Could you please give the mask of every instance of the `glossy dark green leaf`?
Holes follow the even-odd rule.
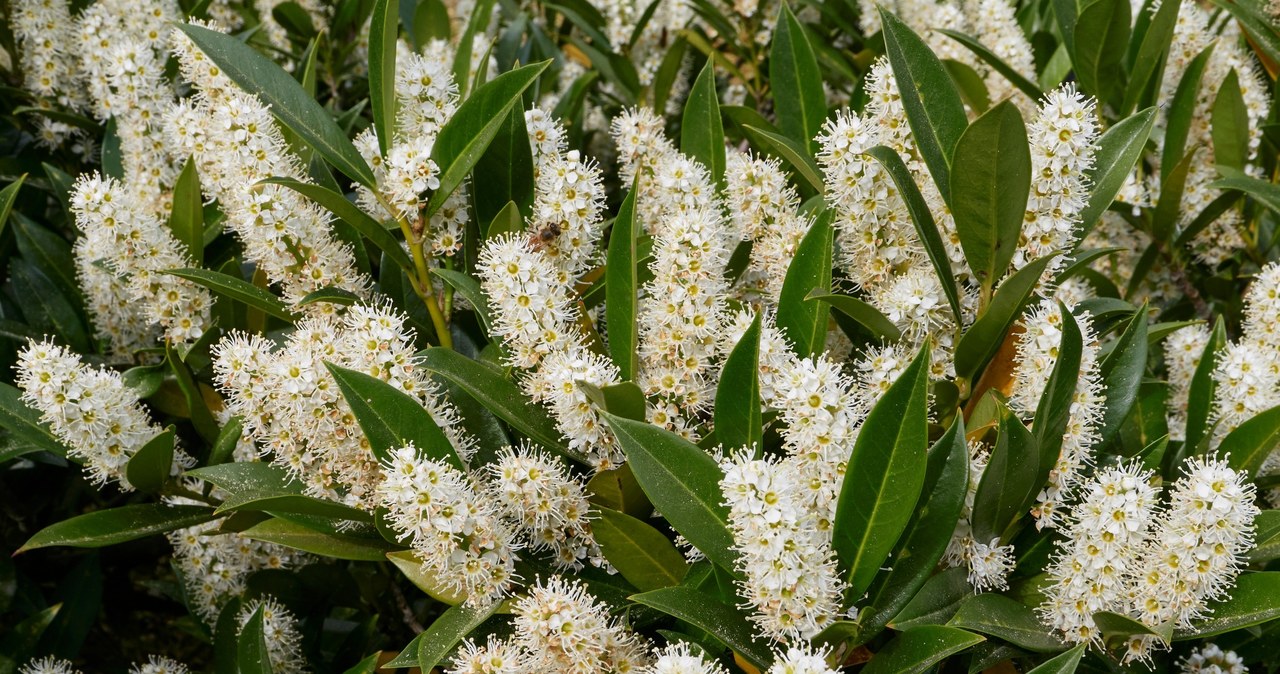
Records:
[[[501,602],[494,601],[478,606],[466,604],[451,607],[436,618],[418,640],[417,665],[423,672],[431,672],[453,650],[455,646],[496,612]]]
[[[1209,187],[1213,189],[1234,190],[1241,192],[1256,200],[1260,204],[1276,213],[1280,213],[1280,186],[1270,182],[1242,174],[1233,174],[1229,176],[1210,183]]]
[[[796,253],[788,268],[781,291],[776,320],[778,326],[792,342],[797,353],[804,358],[824,351],[829,321],[829,307],[824,303],[803,301],[810,293],[829,294],[831,289],[831,275],[834,239],[833,212],[826,210],[814,221],[796,249]]]
[[[711,634],[760,671],[768,669],[773,657],[765,642],[755,638],[753,627],[741,611],[709,595],[690,587],[678,586],[651,591],[631,596],[631,600],[674,616]]]
[[[932,666],[946,658],[985,641],[984,637],[958,628],[939,625],[923,625],[908,629],[898,635],[877,652],[862,670],[863,674],[920,674],[929,670]]]
[[[1181,3],[1161,3],[1153,14],[1142,39],[1131,69],[1122,107],[1123,115],[1135,109],[1146,96],[1151,87],[1152,79],[1162,72],[1166,58],[1173,36]]]
[[[89,335],[81,318],[71,300],[43,270],[24,258],[13,258],[9,261],[10,277],[16,295],[24,300],[21,310],[31,328],[54,337],[79,353],[91,352]]]
[[[1134,405],[1146,368],[1148,353],[1148,316],[1144,306],[1130,320],[1128,325],[1106,357],[1100,362],[1100,372],[1106,403],[1101,424],[1098,428],[1098,436],[1104,444],[1114,436]]]
[[[1045,661],[1030,671],[1028,674],[1073,674],[1076,670],[1088,644],[1078,644],[1069,650]]]
[[[518,386],[487,365],[471,359],[453,350],[436,347],[424,351],[422,366],[428,370],[440,375],[461,387],[487,409],[519,431],[544,447],[581,462],[581,458],[569,451],[554,423],[543,409],[533,403],[519,390]]]
[[[264,607],[260,604],[253,612],[240,630],[238,639],[237,654],[237,664],[240,674],[270,674],[274,671],[270,658],[270,652],[266,638],[263,613]]]
[[[1141,155],[1154,124],[1156,112],[1154,107],[1140,111],[1111,127],[1098,138],[1094,166],[1087,172],[1093,184],[1080,218],[1082,230],[1086,233],[1092,230],[1103,213],[1113,202]]]
[[[454,81],[457,85],[459,98],[465,100],[470,94],[468,87],[472,80],[470,73],[472,54],[476,35],[486,32],[496,0],[478,0],[473,7],[470,15],[465,22],[465,27],[462,34],[458,39],[453,57],[453,64],[452,69]]]
[[[1043,92],[1037,84],[1020,73],[979,41],[973,37],[957,31],[942,29],[933,29],[937,32],[952,38],[967,48],[989,66],[1021,91],[1029,98],[1034,101],[1039,101],[1043,96]]]
[[[185,246],[194,266],[201,267],[204,259],[204,223],[203,200],[199,177],[195,167],[194,158],[189,158],[174,186],[171,212],[168,224],[175,237]]]
[[[626,419],[605,413],[604,417],[626,455],[633,474],[650,500],[671,526],[713,562],[726,569],[734,569],[737,557],[728,523],[728,512],[719,484],[724,474],[713,458],[703,450],[676,434],[643,421]]]
[[[1246,472],[1251,476],[1256,476],[1267,458],[1280,443],[1280,407],[1273,407],[1247,420],[1234,429],[1223,438],[1217,449],[1218,454],[1226,457],[1232,468]]]
[[[660,114],[664,114],[675,83],[680,76],[685,57],[688,50],[688,41],[682,36],[677,36],[664,56],[654,77],[651,89],[653,100],[653,109]]]
[[[477,317],[485,331],[489,334],[492,324],[492,318],[487,296],[484,293],[479,283],[469,275],[459,271],[441,268],[433,268],[431,272],[442,279],[457,291],[459,295],[466,299],[476,313]]]
[[[236,415],[227,420],[220,430],[219,434],[211,448],[207,465],[212,466],[233,461],[234,451],[243,433],[243,417]]]
[[[777,158],[789,166],[796,176],[804,181],[814,192],[820,194],[825,190],[821,169],[808,151],[794,141],[771,131],[751,125],[744,125],[743,129],[748,139],[757,151]]]
[[[645,421],[646,399],[642,390],[634,382],[624,382],[604,387],[598,387],[583,381],[578,381],[577,385],[588,397],[593,403],[603,410],[620,417],[641,421]]]
[[[1031,181],[1031,159],[1025,126],[1017,107],[1007,100],[992,108],[972,123],[961,136],[954,151],[950,203],[961,245],[970,269],[981,284],[988,288],[1004,276],[1018,245]]]
[[[315,290],[309,293],[297,302],[296,306],[300,308],[314,304],[324,303],[340,306],[350,306],[361,301],[361,297],[350,291],[342,288],[330,286]]]
[[[504,73],[481,86],[467,98],[441,130],[433,147],[432,157],[440,168],[440,187],[431,195],[427,210],[428,215],[435,214],[472,171],[508,119],[511,110],[520,107],[524,91],[535,82],[552,61],[543,61]]]
[[[1060,344],[1055,362],[1045,389],[1042,393],[1035,411],[1034,433],[1042,459],[1048,462],[1048,467],[1042,464],[1040,475],[1036,476],[1039,484],[1048,478],[1050,467],[1057,462],[1065,432],[1068,426],[1079,380],[1083,348],[1083,335],[1076,318],[1060,301],[1058,305],[1062,321]]]
[[[1210,637],[1261,624],[1280,617],[1280,571],[1246,572],[1239,577],[1235,586],[1223,600],[1210,603],[1206,613],[1208,617],[1194,622],[1191,628],[1186,630],[1175,630],[1174,639],[1179,640]]]
[[[416,45],[423,46],[433,39],[449,40],[451,36],[451,21],[447,8],[441,0],[419,0],[413,18],[413,33]]]
[[[1243,170],[1249,158],[1249,120],[1236,69],[1232,69],[1218,87],[1211,114],[1211,135],[1214,152],[1214,160],[1217,165]]]
[[[762,448],[763,436],[759,373],[759,350],[761,330],[761,315],[756,313],[755,319],[725,360],[716,392],[714,415],[717,438],[727,449],[750,448]]]
[[[880,144],[870,149],[866,152],[877,160],[891,176],[908,209],[917,233],[933,266],[954,315],[963,316],[955,277],[937,225],[928,206],[905,163],[896,151]],[[936,181],[938,173],[933,173]]]
[[[17,552],[23,552],[39,548],[59,546],[86,548],[104,547],[207,522],[215,518],[213,509],[205,506],[183,505],[172,506],[156,503],[127,505],[116,508],[96,511],[70,518],[48,526],[31,537]]]
[[[929,450],[922,492],[924,496],[923,504],[916,508],[901,537],[898,545],[886,564],[888,570],[879,572],[861,604],[866,606],[857,620],[862,627],[860,641],[866,642],[902,611],[928,580],[948,546],[962,510],[969,483],[969,452],[965,438],[963,415],[957,414],[951,425]]]
[[[165,361],[176,382],[186,404],[186,412],[197,432],[204,441],[213,443],[219,434],[219,429],[200,384],[196,382],[189,366],[181,357],[173,344],[167,343],[165,347]]]
[[[1252,563],[1265,563],[1280,557],[1280,510],[1262,510],[1254,520],[1255,532],[1255,545],[1246,555],[1247,560]]]
[[[506,203],[515,202],[523,215],[531,214],[535,191],[534,166],[529,137],[522,106],[516,105],[511,108],[499,130],[476,164],[475,174],[484,178],[473,182],[475,212],[479,222],[491,222]]]
[[[443,461],[462,471],[467,470],[448,438],[419,400],[383,380],[365,373],[326,363],[326,367],[336,382],[366,437],[375,456],[382,462],[390,461],[393,452],[412,442],[420,454],[437,461]]]
[[[128,483],[134,488],[143,493],[153,493],[159,491],[170,478],[175,448],[175,433],[172,425],[143,445],[129,460],[125,467],[125,476]]]
[[[0,191],[0,231],[2,233],[7,223],[18,193],[22,186],[28,174],[24,174]]]
[[[971,598],[961,605],[960,609],[948,624],[957,627],[996,637],[1032,652],[1057,652],[1067,649],[1038,619],[1033,609],[1009,597],[992,593],[984,593]]]
[[[1224,319],[1219,315],[1191,380],[1188,396],[1184,447],[1195,448],[1211,427],[1210,422],[1216,396],[1216,382],[1213,377],[1219,355],[1227,342]]]
[[[612,509],[597,506],[594,510],[598,516],[592,520],[592,533],[605,557],[620,575],[642,592],[678,585],[687,571],[688,565],[684,557],[663,534],[642,520]]]
[[[1187,140],[1195,115],[1201,82],[1206,67],[1217,42],[1212,42],[1188,64],[1176,89],[1172,100],[1168,105],[1168,116],[1162,150],[1160,171],[1161,175],[1167,176],[1183,158]]]
[[[247,538],[276,544],[329,558],[356,561],[382,561],[386,559],[386,553],[395,549],[380,538],[368,538],[314,529],[298,522],[279,518],[275,518],[259,523],[240,533]]]
[[[1081,4],[1074,31],[1077,36],[1087,36],[1087,39],[1075,40],[1073,54],[1073,68],[1083,90],[1102,100],[1112,100],[1120,91],[1121,81],[1117,74],[1122,71],[1122,61],[1128,46],[1131,25],[1130,4],[1128,0],[1084,0]]]
[[[54,435],[48,425],[41,420],[41,414],[24,403],[21,398],[21,391],[8,383],[0,382],[0,424],[16,438],[26,443],[65,458],[69,449]]]
[[[974,595],[974,591],[967,578],[968,570],[962,566],[944,570],[930,577],[923,586],[889,624],[892,628],[901,631],[917,625],[946,624],[955,614],[962,603]]]
[[[59,603],[35,612],[15,624],[0,636],[0,674],[13,674],[18,671],[20,666],[27,666],[43,635],[61,611],[63,604]]]
[[[1120,647],[1133,636],[1154,636],[1160,638],[1166,645],[1172,638],[1172,623],[1167,623],[1161,628],[1154,629],[1139,621],[1126,615],[1105,611],[1094,612],[1092,618],[1102,637],[1103,643],[1114,648]]]
[[[960,137],[968,125],[963,103],[947,71],[922,38],[910,29],[903,21],[883,7],[879,7],[886,52],[900,91],[906,116],[919,152],[942,195],[947,199],[953,193],[950,187],[951,159]],[[900,183],[899,190],[906,192]]]
[[[720,112],[712,59],[708,60],[692,87],[686,100],[682,119],[680,148],[682,152],[703,165],[707,170],[714,184],[720,185],[724,183],[726,156],[723,125]]]
[[[269,59],[235,37],[192,24],[180,24],[179,28],[234,82],[247,92],[258,96],[280,122],[346,175],[369,188],[376,189],[376,179],[356,148],[326,110],[309,95],[296,80]]]
[[[395,77],[399,21],[397,0],[374,0],[369,30],[368,65],[369,93],[374,126],[381,154],[385,157],[394,140],[396,115],[396,104]]]
[[[55,284],[66,299],[74,305],[79,303],[82,294],[75,270],[76,264],[72,249],[64,237],[45,226],[36,223],[19,212],[13,212],[15,240],[20,255],[37,268]]]
[[[780,4],[768,60],[770,81],[778,124],[786,136],[811,152],[816,151],[816,138],[827,115],[826,98],[816,56],[802,26],[785,2]]]
[[[873,407],[862,426],[854,445],[841,489],[832,530],[833,545],[841,571],[848,581],[847,596],[860,597],[870,584],[910,521],[923,485],[927,468],[929,352],[927,348],[921,348],[908,366]]]
[[[899,329],[877,309],[863,300],[846,295],[834,294],[824,294],[820,292],[812,292],[805,298],[806,302],[822,302],[828,304],[833,308],[848,316],[867,329],[877,338],[889,342],[897,341],[901,336]]]
[[[624,199],[612,226],[608,247],[605,273],[606,281],[605,317],[609,338],[609,350],[612,361],[619,369],[620,377],[626,381],[634,380],[638,372],[638,304],[640,284],[638,269],[637,241],[639,232],[635,220],[635,207],[636,191],[633,187]]]
[[[1032,505],[1054,462],[1042,460],[1044,453],[1039,450],[1036,439],[1017,418],[1001,404],[1000,431],[976,491],[971,518],[974,539],[990,541],[995,538],[1005,538],[1006,533]]]
[[[284,301],[267,291],[242,279],[218,272],[205,269],[185,268],[169,270],[163,272],[189,280],[210,289],[217,294],[243,303],[249,306],[260,310],[269,315],[291,322],[296,318]]]
[[[277,184],[294,190],[323,207],[354,228],[403,269],[412,270],[414,265],[402,244],[387,228],[347,199],[345,195],[322,186],[286,178],[275,177],[261,182],[269,184]]]

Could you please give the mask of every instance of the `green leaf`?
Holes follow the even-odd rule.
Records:
[[[1241,174],[1237,175],[1233,174],[1210,183],[1208,187],[1212,189],[1233,190],[1241,192],[1253,198],[1263,206],[1275,212],[1280,214],[1280,186],[1260,179]]]
[[[716,392],[714,413],[715,429],[718,440],[726,449],[753,448],[757,451],[763,451],[763,434],[759,372],[759,350],[761,331],[761,315],[757,313],[750,327],[746,330],[724,362]]]
[[[519,205],[512,201],[508,201],[505,205],[490,221],[484,233],[485,240],[509,234],[517,234],[525,231],[524,217],[519,209]]]
[[[405,669],[418,667],[418,653],[421,643],[426,636],[426,632],[421,632],[414,637],[395,657],[381,665],[381,669]]]
[[[1031,180],[1031,159],[1025,126],[1017,107],[1007,99],[991,109],[972,123],[961,136],[955,148],[950,203],[961,245],[970,269],[984,287],[990,288],[1004,275],[1018,246]]]
[[[159,491],[169,479],[172,471],[175,446],[175,435],[173,426],[169,426],[166,430],[160,433],[143,445],[128,461],[125,467],[125,475],[127,483],[142,493],[153,493]]]
[[[1117,74],[1123,72],[1122,62],[1128,47],[1131,21],[1129,0],[1085,0],[1077,18],[1074,30],[1076,35],[1086,35],[1088,39],[1075,41],[1072,60],[1075,72],[1083,90],[1103,100],[1110,100],[1120,91],[1121,79]]]
[[[17,438],[24,442],[61,457],[67,457],[68,449],[51,431],[48,425],[41,420],[41,414],[24,403],[21,398],[21,391],[8,383],[0,382],[0,425],[7,429]]]
[[[1265,461],[1275,448],[1280,445],[1280,407],[1273,407],[1249,419],[1227,434],[1217,448],[1217,453],[1222,456],[1226,456],[1231,468],[1247,472],[1252,477],[1256,477]]]
[[[92,512],[67,519],[48,526],[31,537],[15,554],[39,548],[59,546],[86,548],[104,547],[207,522],[215,518],[213,510],[205,506],[181,505],[173,506],[154,503],[126,505],[116,508]]]
[[[805,302],[804,298],[816,290],[822,294],[830,293],[834,234],[832,211],[825,210],[813,223],[797,247],[796,253],[787,270],[780,296],[776,318],[777,325],[794,344],[795,352],[804,358],[824,351],[829,320],[829,311],[826,304]]]
[[[488,335],[492,324],[492,319],[488,299],[480,285],[474,278],[467,274],[459,271],[442,268],[433,268],[430,273],[442,279],[452,287],[471,304],[483,329]]]
[[[1088,644],[1078,644],[1066,652],[1049,659],[1028,672],[1028,674],[1074,674]]]
[[[951,161],[956,146],[968,123],[962,100],[945,68],[925,42],[894,14],[879,6],[885,48],[894,76],[898,83],[906,116],[919,152],[945,199],[953,193],[950,187]],[[899,190],[905,192],[903,185],[899,183]]]
[[[624,199],[612,226],[608,246],[605,271],[606,283],[605,317],[609,338],[608,343],[611,359],[619,369],[621,380],[633,381],[638,373],[638,294],[639,288],[637,244],[639,232],[635,220],[635,207],[636,191],[633,186]]]
[[[924,625],[911,628],[899,634],[878,651],[862,671],[865,674],[920,674],[927,671],[935,664],[950,656],[963,651],[986,640],[982,636],[957,628],[938,625]]]
[[[898,546],[887,562],[888,571],[878,573],[863,603],[865,608],[857,621],[863,627],[859,641],[865,642],[876,635],[888,622],[901,612],[928,580],[948,546],[962,510],[969,482],[969,453],[965,438],[963,415],[958,414],[946,432],[929,450],[922,493],[927,495],[923,505],[915,509],[900,539]]]
[[[1250,563],[1265,563],[1280,557],[1280,510],[1262,510],[1254,520],[1256,534],[1254,547],[1245,555]]]
[[[165,361],[173,374],[187,407],[187,413],[201,439],[207,442],[213,442],[219,434],[218,426],[199,385],[194,379],[188,366],[180,357],[173,344],[165,343]]]
[[[953,617],[962,603],[975,594],[967,578],[968,569],[962,566],[944,570],[931,577],[889,624],[894,629],[900,631],[919,625],[944,624]]]
[[[369,32],[368,63],[369,94],[375,131],[382,156],[386,156],[393,142],[396,123],[396,94],[395,90],[396,46],[399,31],[398,12],[392,10],[393,0],[374,0]],[[399,1],[394,2],[398,10]]]
[[[998,350],[1011,326],[1015,323],[1030,299],[1046,267],[1055,255],[1048,255],[1031,262],[1000,283],[986,312],[961,336],[955,351],[955,365],[957,376],[972,382]]]
[[[913,360],[873,407],[862,426],[854,445],[841,489],[832,530],[833,546],[841,569],[848,581],[847,597],[860,598],[909,523],[924,483],[928,442],[928,404],[929,352],[927,347],[921,348]]]
[[[1004,61],[997,55],[975,38],[963,33],[951,30],[934,28],[934,31],[952,38],[964,46],[1021,91],[1029,98],[1034,101],[1039,101],[1044,95],[1038,84],[1030,80]]]
[[[189,157],[174,186],[172,208],[168,224],[175,237],[185,246],[194,266],[199,267],[203,264],[204,254],[204,235],[203,200],[199,178],[193,158]]]
[[[740,610],[691,587],[677,586],[647,592],[631,596],[631,600],[658,610],[687,622],[711,634],[760,671],[768,669],[773,659],[772,655],[764,641],[755,638],[752,626]]]
[[[948,73],[966,105],[977,115],[985,114],[991,106],[991,95],[983,78],[971,65],[952,59],[945,59],[941,62]]]
[[[1092,182],[1092,187],[1080,218],[1082,231],[1087,234],[1094,227],[1101,216],[1112,203],[1141,155],[1154,124],[1156,109],[1152,107],[1141,111],[1112,126],[1098,138],[1094,166],[1087,172]]]
[[[71,247],[62,236],[49,229],[34,222],[19,212],[13,214],[15,240],[22,257],[33,265],[58,287],[63,297],[74,306],[81,303],[81,290],[76,275],[76,262]]]
[[[1126,114],[1137,107],[1140,101],[1146,98],[1153,78],[1162,73],[1174,32],[1181,3],[1161,3],[1153,15],[1142,39],[1131,69],[1122,107],[1122,113]]]
[[[239,634],[237,652],[237,663],[240,674],[271,674],[273,670],[269,649],[266,639],[264,623],[263,606],[259,605],[243,626]]]
[[[1216,382],[1213,377],[1219,355],[1227,342],[1223,317],[1219,315],[1192,378],[1188,395],[1186,428],[1184,446],[1190,448],[1195,448],[1211,427],[1210,422],[1216,395]]]
[[[1100,611],[1093,613],[1092,618],[1102,635],[1103,643],[1112,647],[1118,647],[1133,636],[1155,636],[1159,638],[1166,644],[1172,639],[1172,623],[1167,623],[1161,628],[1153,629],[1145,624],[1128,616],[1108,611]]]
[[[481,86],[465,100],[441,130],[433,147],[432,158],[440,168],[440,186],[430,197],[426,215],[433,215],[442,207],[445,201],[465,180],[507,121],[511,110],[520,106],[525,90],[534,83],[552,61],[548,60],[519,68],[502,74]]]
[[[57,617],[63,606],[61,602],[33,613],[8,629],[6,633],[0,636],[0,674],[13,674],[33,656],[42,636]]]
[[[506,203],[515,202],[524,216],[531,214],[535,191],[534,166],[523,108],[517,104],[511,108],[504,122],[475,167],[475,174],[484,178],[473,182],[475,211],[479,222],[490,222]]]
[[[876,308],[864,301],[850,296],[837,294],[824,294],[819,291],[812,292],[805,298],[806,302],[816,301],[825,303],[853,319],[872,333],[874,337],[884,341],[894,342],[901,338],[901,332],[895,325]]]
[[[516,429],[542,446],[581,462],[582,458],[569,451],[554,424],[543,409],[528,400],[515,384],[490,367],[452,350],[434,346],[423,353],[422,367],[441,376],[458,385],[487,409]]]
[[[588,397],[595,404],[603,410],[620,417],[641,421],[645,421],[646,401],[643,391],[634,382],[623,382],[601,388],[583,381],[577,381],[577,385]]]
[[[312,529],[298,522],[277,518],[261,522],[240,533],[247,538],[276,544],[330,558],[357,561],[382,561],[386,559],[386,553],[396,549],[380,538],[367,538]]]
[[[479,0],[474,6],[470,16],[467,20],[465,29],[456,44],[452,69],[454,81],[457,85],[459,100],[465,100],[469,95],[467,88],[471,80],[470,73],[473,46],[476,34],[486,31],[495,2],[495,0]]]
[[[768,67],[774,105],[779,125],[785,135],[813,153],[817,149],[815,140],[827,115],[826,97],[823,90],[822,78],[814,51],[802,26],[785,2],[780,4],[768,60]]]
[[[671,526],[714,563],[726,569],[734,569],[737,557],[728,523],[728,513],[719,484],[724,475],[713,458],[701,449],[678,435],[643,421],[630,420],[605,413],[604,417],[626,455],[633,474],[650,500]]]
[[[447,9],[441,0],[420,0],[415,9],[412,24],[413,28],[414,44],[420,48],[433,39],[450,40],[451,36],[451,21]]]
[[[971,518],[974,539],[989,541],[994,538],[1004,539],[1008,531],[1033,503],[1053,464],[1044,460],[1044,452],[1038,450],[1035,436],[1001,403],[1000,408],[1000,432],[976,491]]]
[[[260,181],[264,184],[276,184],[294,190],[323,207],[345,222],[349,224],[400,267],[407,270],[414,270],[413,263],[400,241],[385,227],[346,198],[343,194],[316,184],[303,182],[287,178],[275,177]]]
[[[2,233],[7,223],[18,193],[28,174],[24,174],[0,191],[0,233]]]
[[[971,598],[961,605],[960,610],[947,624],[999,638],[1027,650],[1035,652],[1058,652],[1066,649],[1065,645],[1058,641],[1040,622],[1032,609],[1013,599],[995,593],[984,593]]]
[[[298,301],[296,306],[300,308],[314,304],[325,303],[340,306],[351,306],[361,301],[361,297],[350,291],[336,286],[327,286],[311,292]]]
[[[464,472],[466,468],[448,438],[419,400],[383,380],[368,374],[326,363],[326,367],[336,382],[367,438],[374,455],[382,462],[390,461],[393,452],[413,442],[419,453],[437,461],[443,461]]]
[[[412,550],[401,550],[393,552],[388,552],[386,556],[408,580],[433,599],[451,606],[455,606],[465,603],[467,599],[467,592],[448,586],[437,577]],[[416,666],[416,649],[412,664],[405,666]]]
[[[1104,444],[1114,436],[1134,405],[1146,368],[1148,353],[1148,316],[1145,306],[1133,316],[1115,345],[1100,364],[1100,371],[1106,403],[1101,424],[1098,428],[1098,436]]]
[[[954,316],[963,316],[956,281],[945,246],[931,212],[912,176],[899,154],[893,149],[880,145],[869,149],[866,153],[878,161],[891,176],[908,209],[917,233],[937,274]],[[934,172],[935,180],[938,174]]]
[[[1195,57],[1186,68],[1168,107],[1169,111],[1161,157],[1160,174],[1166,176],[1173,172],[1175,166],[1182,161],[1187,141],[1197,105],[1202,77],[1217,42],[1212,42]]]
[[[651,88],[653,99],[653,109],[661,115],[665,113],[670,95],[684,63],[684,58],[688,50],[688,41],[682,36],[677,36],[664,56],[654,77]]]
[[[73,303],[45,272],[25,258],[11,258],[9,263],[12,284],[16,296],[24,300],[21,310],[29,325],[36,330],[53,336],[77,352],[84,353],[91,351],[89,335]]]
[[[796,177],[801,179],[816,193],[821,194],[825,188],[821,169],[808,151],[792,140],[771,131],[749,124],[742,127],[747,138],[758,151],[777,158],[791,167]]]
[[[329,113],[304,91],[300,83],[269,59],[235,37],[192,24],[179,24],[179,28],[234,82],[248,93],[258,96],[280,122],[343,173],[370,189],[377,189],[375,176],[358,151]]]
[[[260,310],[267,314],[292,323],[296,318],[287,305],[279,298],[267,291],[239,278],[206,269],[182,268],[162,272],[189,280],[207,288],[220,295]]]
[[[714,185],[723,185],[726,162],[726,152],[724,140],[724,131],[719,108],[713,64],[713,60],[709,59],[695,81],[686,99],[682,120],[680,148],[682,152],[703,165],[707,170]]]
[[[1041,471],[1037,478],[1037,485],[1042,484],[1048,478],[1050,469],[1058,460],[1063,438],[1068,425],[1078,383],[1083,349],[1082,333],[1074,315],[1059,301],[1059,312],[1062,318],[1061,338],[1057,356],[1045,389],[1042,393],[1035,411],[1034,433],[1042,460]]]
[[[626,580],[642,591],[654,590],[679,584],[688,570],[688,565],[684,557],[663,534],[648,524],[634,517],[612,509],[597,506],[595,510],[600,516],[592,520],[592,532],[605,557]]]
[[[459,642],[495,613],[501,602],[494,601],[486,605],[476,606],[465,604],[451,607],[434,619],[418,641],[417,666],[424,672],[431,672]]]
[[[1228,632],[1258,625],[1280,617],[1280,571],[1246,572],[1239,577],[1235,586],[1224,600],[1212,602],[1206,612],[1209,617],[1195,622],[1189,630],[1175,630],[1174,641],[1215,636]]]

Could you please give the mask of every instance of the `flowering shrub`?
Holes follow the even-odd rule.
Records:
[[[1258,0],[902,0],[521,2],[485,0],[12,0],[4,6],[1,191],[0,400],[0,673],[355,674],[414,668],[451,674],[790,674],[1015,671],[1273,672],[1280,660],[1280,273],[1278,168],[1280,11]]]

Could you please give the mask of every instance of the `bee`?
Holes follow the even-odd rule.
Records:
[[[563,233],[559,222],[550,222],[530,234],[529,243],[534,250],[541,251],[547,246],[551,244]]]

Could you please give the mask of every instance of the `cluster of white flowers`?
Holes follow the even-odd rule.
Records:
[[[20,674],[82,674],[70,661],[58,658],[55,656],[47,656],[26,663],[19,670]]]
[[[10,24],[19,47],[19,63],[22,69],[24,88],[36,97],[35,106],[47,109],[57,106],[70,111],[83,111],[88,103],[81,85],[81,77],[75,52],[66,47],[75,40],[75,27],[67,0],[17,0],[10,5]],[[83,141],[85,133],[66,123],[42,116],[38,120],[38,142],[44,147],[52,149],[61,146],[72,136]]]
[[[1193,650],[1188,656],[1179,661],[1180,670],[1182,674],[1247,674],[1249,670],[1244,664],[1243,659],[1233,651],[1225,651],[1216,644],[1210,643]]]
[[[67,445],[70,457],[82,461],[92,480],[99,485],[115,481],[125,491],[132,490],[124,471],[129,459],[146,444],[162,432],[151,420],[139,403],[137,395],[115,371],[87,366],[76,353],[49,340],[38,342],[32,340],[19,352],[16,381],[25,403],[41,413],[41,418],[57,438]],[[192,465],[192,458],[177,448],[174,455],[174,471]]]
[[[656,652],[653,662],[646,667],[640,670],[641,674],[728,674],[726,669],[720,663],[706,659],[703,655],[694,653],[688,643],[671,643],[662,650]]]
[[[166,274],[166,270],[191,266],[190,257],[161,218],[140,201],[140,192],[131,185],[93,173],[80,176],[72,192],[70,202],[78,226],[83,235],[77,242],[75,249],[76,264],[82,288],[90,296],[97,334],[107,340],[116,354],[127,355],[129,350],[152,345],[131,342],[140,335],[126,328],[138,324],[138,320],[121,319],[119,313],[140,313],[144,322],[160,326],[167,341],[187,344],[198,339],[209,326],[212,298],[208,290],[188,280]],[[124,289],[127,299],[122,303],[118,301],[117,289]],[[102,265],[108,275],[95,273]]]
[[[694,3],[684,0],[676,0],[660,3],[637,36],[638,22],[651,5],[643,0],[606,0],[601,3],[600,10],[605,19],[604,31],[613,50],[620,54],[627,54],[633,62],[641,86],[648,86],[652,83],[677,33],[688,26],[695,18]],[[683,88],[677,88],[671,92],[671,99],[680,99],[684,93]],[[678,77],[676,86],[680,87],[682,78]]]
[[[220,523],[201,525],[169,532],[167,536],[173,548],[173,556],[192,606],[205,622],[213,625],[227,601],[242,594],[248,574],[261,569],[282,569],[297,566],[307,559],[306,555],[279,545],[249,539],[238,533],[219,531]]]
[[[1166,376],[1169,386],[1169,394],[1166,404],[1168,425],[1170,440],[1181,441],[1186,439],[1187,411],[1192,381],[1196,370],[1199,366],[1211,336],[1209,328],[1201,323],[1180,329],[1165,339],[1164,347],[1164,361],[1166,368]]]
[[[1082,344],[1077,382],[1058,459],[1051,471],[1048,484],[1038,496],[1038,504],[1034,511],[1038,527],[1057,527],[1062,505],[1069,500],[1080,469],[1091,462],[1090,450],[1095,443],[1106,400],[1102,390],[1099,359],[1100,345],[1094,331],[1092,318],[1086,311],[1073,317],[1081,335]],[[1034,306],[1022,321],[1023,332],[1018,338],[1013,390],[1010,400],[1011,408],[1028,419],[1034,414],[1056,364],[1062,343],[1064,317],[1057,301],[1046,299]]]
[[[180,31],[173,31],[173,45],[183,76],[195,86],[197,94],[172,106],[163,121],[167,140],[178,151],[195,159],[207,196],[217,200],[226,216],[227,226],[239,236],[248,259],[274,283],[279,284],[287,301],[296,304],[313,291],[332,286],[366,297],[370,280],[356,269],[353,250],[334,236],[329,213],[286,186],[257,183],[275,176],[310,182],[298,157],[289,149],[282,132],[267,107],[256,97],[243,93]],[[307,312],[333,312],[333,304],[321,302],[306,305]]]
[[[226,396],[228,410],[244,418],[246,433],[272,455],[272,460],[302,482],[310,494],[370,509],[376,505],[375,490],[384,478],[367,440],[325,363],[351,369],[382,380],[419,401],[444,432],[457,452],[467,456],[474,441],[462,430],[456,410],[418,364],[412,330],[405,325],[405,317],[387,305],[356,305],[351,306],[342,318],[324,316],[301,320],[280,349],[264,337],[233,334],[213,348],[215,381]]]
[[[312,29],[318,32],[325,31],[332,6],[319,0],[252,0],[252,6],[257,12],[262,32],[265,36],[269,45],[280,54],[288,54],[293,51],[287,29],[276,20],[274,10],[287,1],[295,2],[302,10]],[[281,65],[289,72],[296,70],[296,65],[291,59],[285,58]]]
[[[297,618],[282,604],[273,597],[265,596],[242,605],[238,618],[240,635],[255,613],[260,611],[262,620],[262,632],[267,648],[267,655],[272,671],[281,674],[303,674],[308,671],[306,659],[301,650],[301,637]]]
[[[969,443],[969,479],[961,512],[951,539],[944,554],[944,562],[951,567],[965,566],[968,570],[967,579],[978,592],[1008,589],[1007,577],[1014,565],[1014,547],[1010,545],[1001,545],[998,538],[987,541],[980,541],[973,538],[972,521],[973,508],[978,488],[990,457],[989,450],[980,444]]]
[[[1213,446],[1244,422],[1260,413],[1280,404],[1280,264],[1274,263],[1264,268],[1252,282],[1246,294],[1242,336],[1238,341],[1229,344],[1218,354],[1213,375],[1215,385],[1213,420],[1215,424]]]
[[[795,189],[790,186],[778,160],[754,156],[748,153],[732,151],[727,156],[725,200],[735,234],[754,243],[747,268],[737,285],[737,294],[744,299],[757,301],[767,306],[777,306],[786,273],[798,246],[812,223],[798,213],[800,199]]]
[[[171,658],[157,655],[150,655],[146,663],[138,664],[134,664],[130,669],[130,674],[188,674],[190,670],[186,665]]]

